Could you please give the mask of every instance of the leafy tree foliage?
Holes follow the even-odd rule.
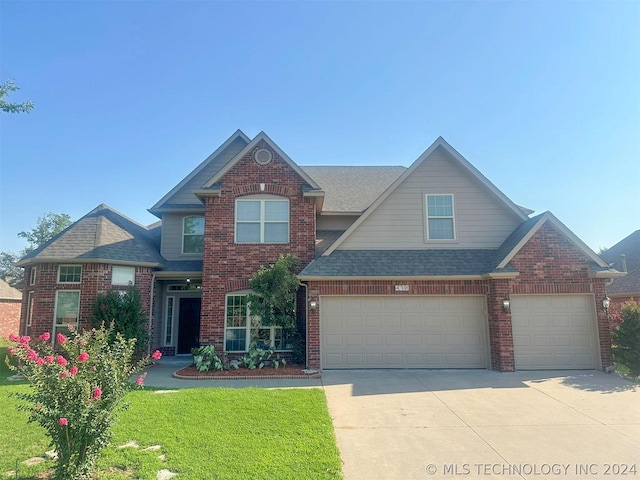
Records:
[[[28,246],[20,252],[0,252],[0,278],[13,286],[22,282],[24,273],[23,269],[14,265],[19,259],[45,243],[72,224],[71,217],[67,214],[58,214],[50,212],[38,218],[35,227],[28,231],[21,231],[16,235],[27,240]]]
[[[300,261],[291,255],[286,255],[279,258],[274,264],[260,267],[250,280],[250,286],[254,293],[247,296],[252,315],[260,316],[262,325],[267,326],[273,325],[282,327],[284,336],[290,340],[293,346],[293,362],[298,363],[305,363],[305,339],[298,331],[296,323],[296,294],[300,284],[296,275],[300,267]]]
[[[45,243],[72,224],[71,217],[67,214],[58,214],[50,212],[38,218],[35,228],[28,231],[20,231],[17,236],[26,239],[29,244],[24,251],[25,255],[29,253]]]
[[[640,376],[640,304],[631,302],[624,305],[621,312],[621,320],[613,332],[613,347],[612,349],[615,361],[622,364],[629,369],[631,375],[635,377]]]
[[[7,113],[28,113],[36,106],[30,101],[19,103],[9,102],[4,99],[9,95],[9,93],[19,90],[12,79],[7,80],[4,84],[0,84],[0,111]]]
[[[92,323],[93,327],[99,328],[103,325],[109,326],[110,341],[115,341],[117,334],[121,334],[126,340],[136,339],[135,354],[143,354],[148,342],[148,332],[146,326],[146,315],[143,310],[139,291],[134,287],[130,287],[125,291],[110,290],[107,294],[98,296],[93,306]]]
[[[289,255],[282,256],[272,265],[260,267],[250,280],[250,286],[254,293],[248,296],[248,300],[252,314],[260,316],[262,324],[266,326],[277,325],[289,330],[295,329],[296,319],[295,303],[297,290],[299,286],[299,282],[296,273],[300,265],[299,260]]]

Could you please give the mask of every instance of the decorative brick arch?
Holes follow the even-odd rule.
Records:
[[[234,186],[232,190],[232,195],[235,197],[258,194],[267,194],[280,196],[289,198],[300,194],[288,186],[271,183],[253,183],[255,184],[239,185]]]

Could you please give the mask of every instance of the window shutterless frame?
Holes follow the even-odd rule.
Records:
[[[425,223],[426,237],[427,241],[449,241],[456,240],[455,217],[454,198],[453,194],[425,194]]]
[[[82,265],[59,265],[58,270],[57,283],[62,284],[76,284],[81,283],[82,275]]]
[[[183,218],[182,233],[182,254],[203,254],[204,234],[204,216],[198,215],[193,216],[188,216]]]
[[[276,198],[263,199],[257,198],[242,198],[236,199],[235,212],[235,243],[289,243],[290,207],[288,199]]]

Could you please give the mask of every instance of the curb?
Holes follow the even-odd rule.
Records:
[[[232,376],[201,376],[193,377],[195,376],[178,375],[178,371],[174,372],[172,376],[175,378],[187,380],[260,380],[267,380],[274,379],[272,380],[294,379],[294,380],[301,379],[317,379],[321,378],[321,372],[305,375],[306,374],[296,375],[278,375],[260,376],[254,375]]]

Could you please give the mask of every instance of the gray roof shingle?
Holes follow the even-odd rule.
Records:
[[[153,264],[160,265],[164,261],[159,252],[158,238],[156,233],[157,226],[151,231],[107,206],[102,204],[77,221],[65,230],[37,249],[27,255],[19,261],[17,265],[25,265],[34,261],[79,260],[101,260],[137,264]]]
[[[425,276],[474,276],[493,271],[495,255],[495,250],[465,249],[450,250],[335,250],[331,255],[318,257],[301,272],[300,276],[372,277],[377,276],[400,277]]]
[[[627,272],[626,276],[614,280],[612,284],[606,289],[609,294],[640,294],[640,230],[637,230],[610,248],[600,254],[601,258],[614,268],[620,271],[623,271],[621,255],[624,253]]]
[[[325,193],[323,212],[361,212],[365,210],[405,171],[407,167],[397,166],[305,166],[300,168],[306,172],[320,187]]]

